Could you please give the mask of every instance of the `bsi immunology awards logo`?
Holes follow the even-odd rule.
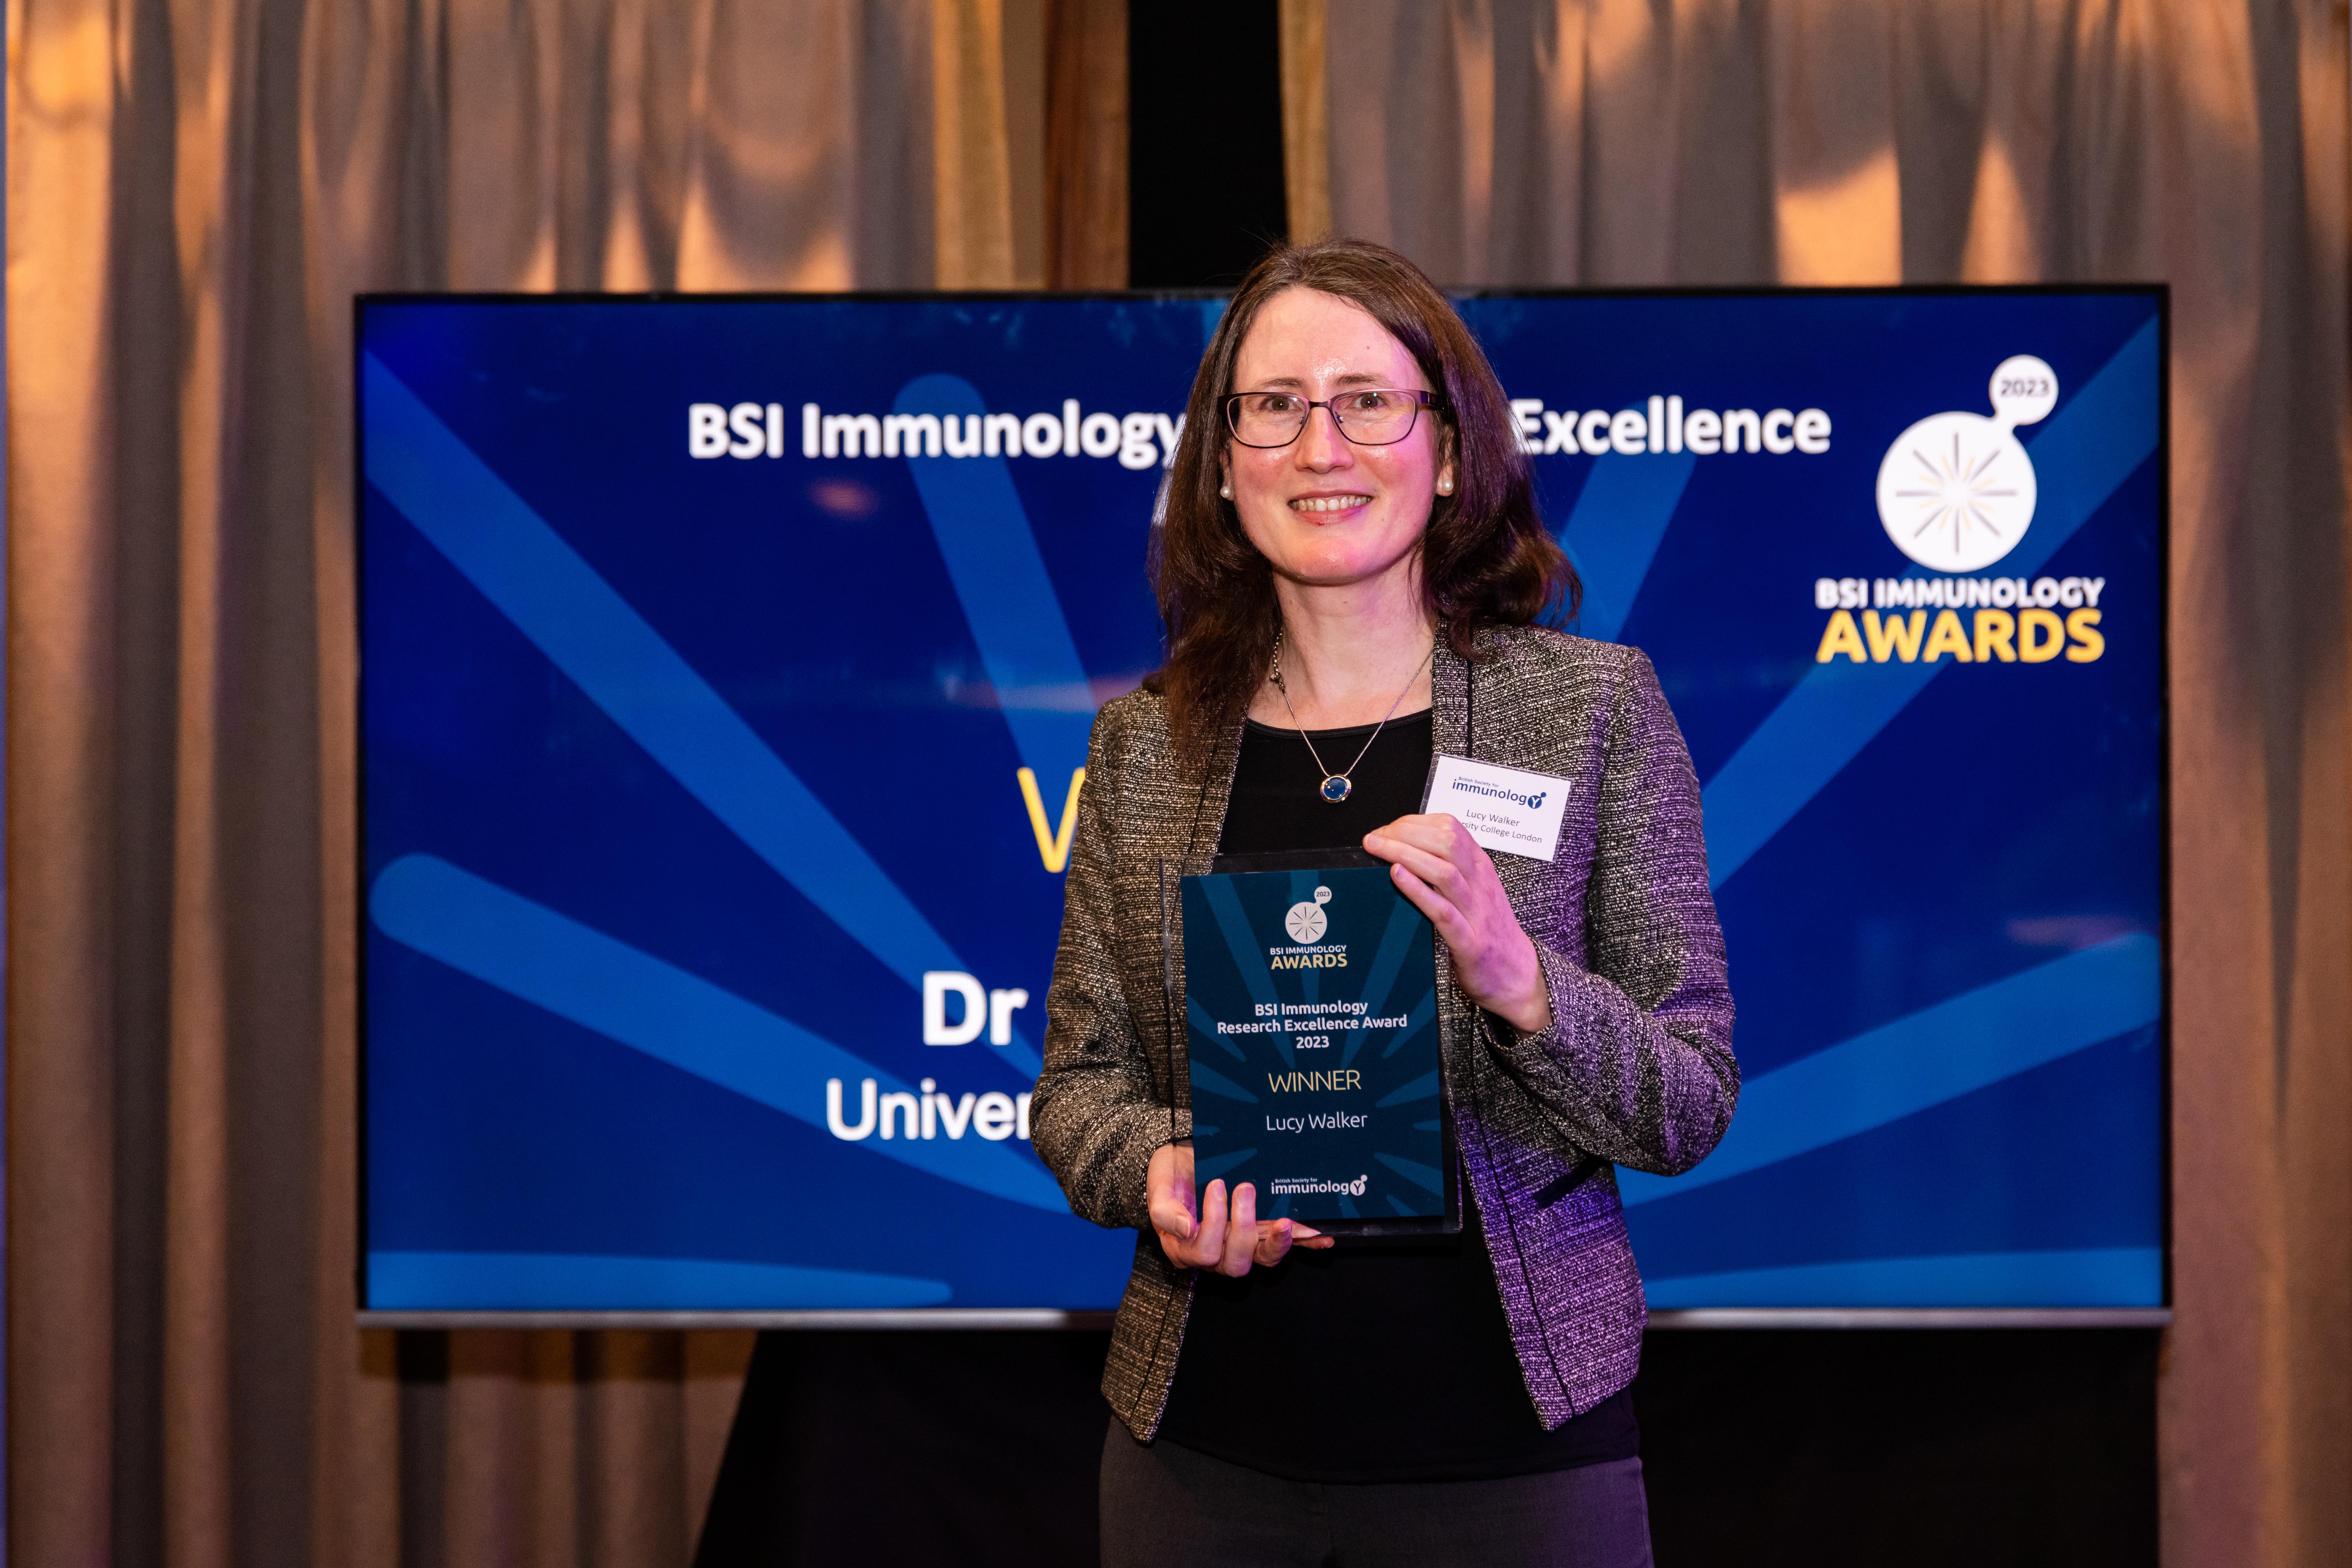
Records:
[[[1284,928],[1294,945],[1275,945],[1266,949],[1269,970],[1335,970],[1349,968],[1348,946],[1343,942],[1335,942],[1327,947],[1319,945],[1329,932],[1329,919],[1324,907],[1335,897],[1329,886],[1315,887],[1311,900],[1302,900],[1290,905],[1282,917]]]
[[[1813,584],[1814,607],[1830,613],[1814,654],[1815,662],[2017,664],[2093,663],[2103,658],[2107,640],[2100,629],[2105,576],[1975,576],[2016,552],[2034,521],[2040,482],[2033,461],[2014,431],[2049,417],[2061,393],[2057,374],[2039,356],[2018,353],[2000,362],[1988,386],[1993,416],[1950,410],[1912,423],[1888,447],[1876,473],[1876,513],[1888,540],[1919,569],[1899,577],[1818,577]]]
[[[1311,901],[1300,901],[1291,906],[1285,916],[1285,927],[1293,941],[1303,945],[1310,945],[1319,942],[1328,930],[1328,921],[1322,906],[1329,902],[1333,895],[1329,887],[1317,887]]]
[[[1978,571],[1997,563],[2015,548],[2031,526],[2039,491],[2032,459],[2014,434],[2015,426],[2038,423],[2053,410],[2058,396],[2058,380],[2049,364],[2034,355],[2015,355],[2000,363],[1989,384],[1993,418],[1961,410],[1937,414],[1916,422],[1898,436],[1882,461],[1876,485],[1877,511],[1891,541],[1911,560],[1934,571],[1957,574]]]

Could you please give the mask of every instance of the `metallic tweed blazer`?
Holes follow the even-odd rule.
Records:
[[[1464,1161],[1534,1411],[1549,1429],[1625,1387],[1636,1372],[1646,1309],[1620,1204],[1613,1166],[1676,1174],[1706,1156],[1728,1126],[1738,1087],[1724,948],[1707,878],[1698,788],[1684,742],[1646,658],[1637,650],[1530,627],[1485,630],[1475,666],[1439,644],[1433,676],[1434,750],[1561,776],[1573,782],[1555,860],[1496,856],[1501,881],[1545,971],[1555,1023],[1528,1036],[1473,1006],[1451,982],[1447,949],[1438,943],[1441,1054]],[[1047,1006],[1045,1064],[1031,1112],[1034,1147],[1058,1178],[1075,1212],[1099,1225],[1140,1231],[1102,1384],[1112,1407],[1139,1440],[1155,1435],[1184,1339],[1194,1275],[1169,1264],[1148,1221],[1145,1172],[1156,1148],[1191,1131],[1182,1023],[1171,1016],[1160,935],[1161,876],[1201,873],[1214,857],[1239,748],[1238,724],[1200,771],[1177,763],[1160,697],[1140,690],[1105,705],[1095,724],[1067,877],[1066,913]],[[1184,992],[1180,955],[1172,994]]]

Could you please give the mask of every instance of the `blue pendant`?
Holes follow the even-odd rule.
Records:
[[[1334,804],[1343,803],[1349,796],[1352,787],[1349,780],[1344,776],[1333,775],[1325,779],[1319,788],[1318,794],[1325,801]]]

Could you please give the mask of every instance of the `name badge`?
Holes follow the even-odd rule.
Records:
[[[1423,806],[1424,814],[1445,813],[1456,817],[1478,844],[1488,849],[1549,861],[1554,858],[1571,781],[1562,778],[1441,753],[1435,759]]]

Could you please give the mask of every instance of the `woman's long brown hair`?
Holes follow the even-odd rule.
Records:
[[[1555,607],[1573,616],[1581,588],[1565,554],[1543,525],[1505,393],[1483,352],[1446,300],[1411,259],[1384,247],[1360,240],[1334,239],[1272,250],[1244,279],[1203,355],[1172,466],[1162,525],[1155,531],[1151,571],[1167,640],[1168,662],[1146,685],[1163,692],[1178,751],[1196,760],[1242,715],[1267,671],[1280,622],[1270,564],[1247,538],[1233,504],[1221,497],[1223,416],[1240,346],[1265,302],[1290,287],[1306,287],[1349,300],[1367,311],[1409,350],[1445,406],[1440,417],[1453,446],[1455,493],[1436,497],[1421,546],[1423,599],[1457,656],[1471,659],[1481,626],[1528,624]]]

